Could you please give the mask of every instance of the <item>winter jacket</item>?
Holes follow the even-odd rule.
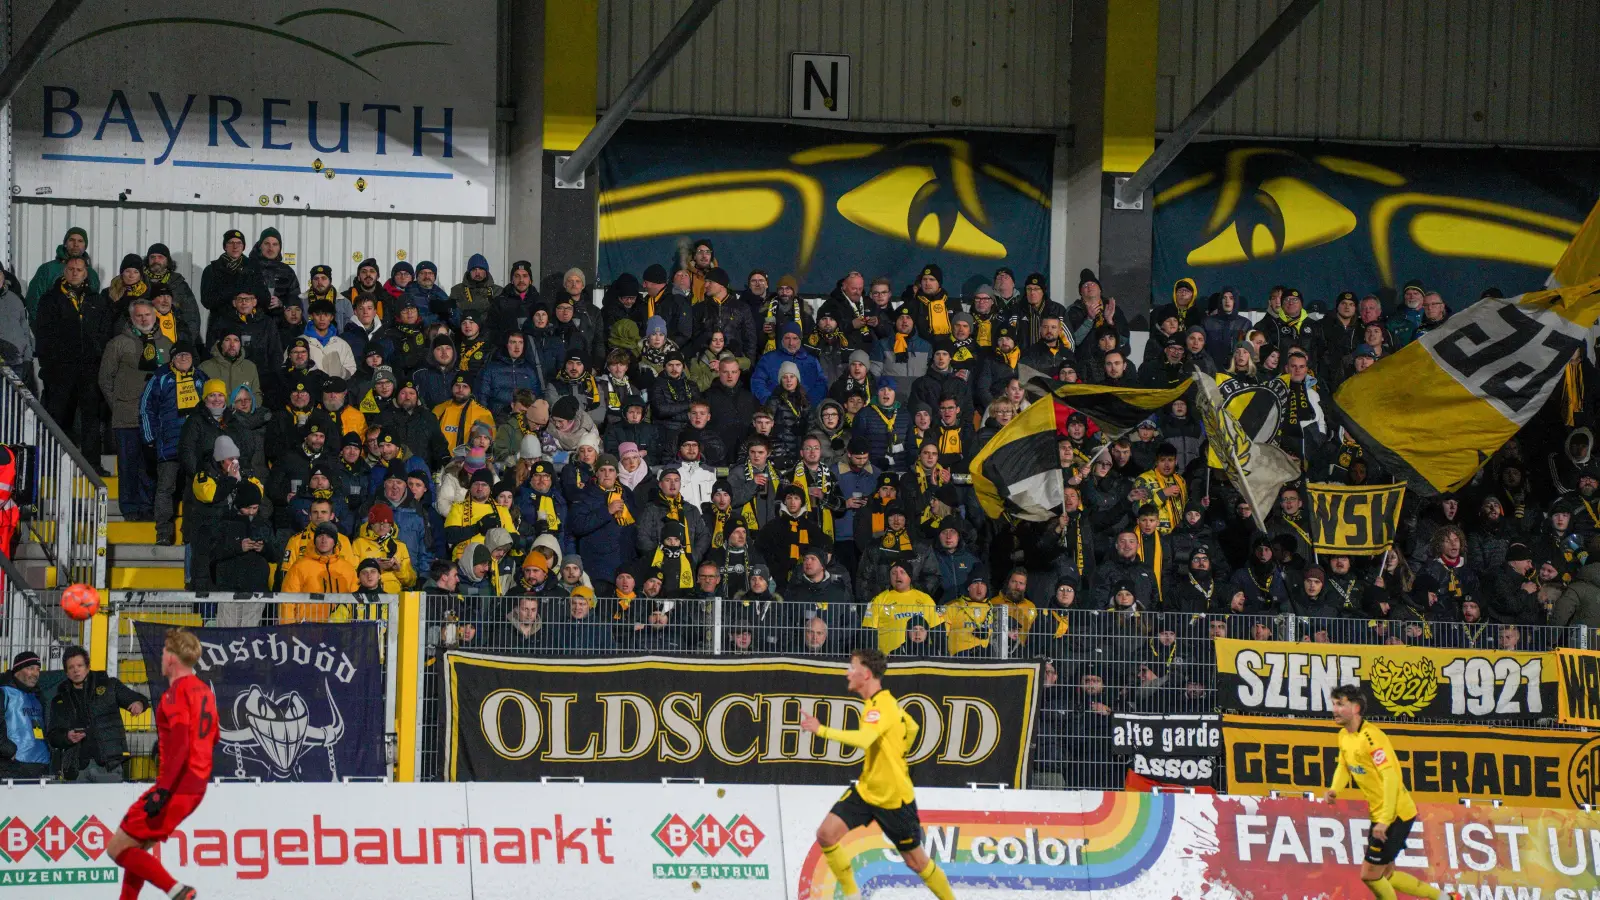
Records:
[[[903,361],[894,350],[895,338],[891,337],[880,340],[871,346],[869,353],[871,359],[870,368],[874,376],[890,375],[908,382],[925,374],[931,360],[932,346],[918,335],[906,335],[907,349]]]
[[[396,593],[413,588],[417,581],[417,574],[408,546],[399,536],[398,530],[392,532],[388,541],[380,540],[371,532],[369,525],[362,525],[357,538],[351,546],[357,560],[376,559],[394,559],[398,564],[397,569],[381,572],[381,590],[386,593]]]
[[[274,319],[256,311],[243,319],[230,308],[220,313],[213,313],[208,324],[206,343],[214,347],[230,329],[239,335],[244,356],[254,362],[260,371],[272,372],[284,364],[284,352]]]
[[[544,395],[544,378],[539,365],[525,347],[522,356],[512,359],[506,351],[501,350],[483,370],[480,376],[479,392],[482,402],[494,413],[504,415],[510,412],[512,399],[517,389],[526,388],[532,391],[537,398]]]
[[[212,416],[202,405],[197,407],[185,420],[180,432],[178,458],[185,473],[199,472],[203,465],[212,463],[215,440],[225,434],[234,440],[240,451],[240,461],[254,460],[265,453],[260,445],[261,438],[236,420],[238,414],[230,408],[225,409],[220,420]]]
[[[405,290],[405,294],[417,307],[425,324],[441,322],[455,326],[457,314],[449,294],[436,283],[432,287],[424,288],[419,281],[413,281]]]
[[[946,550],[941,544],[932,553],[939,579],[940,589],[932,595],[937,602],[950,602],[963,595],[969,580],[973,574],[984,571],[984,566],[978,557],[962,542],[953,550]]]
[[[211,348],[211,356],[198,366],[202,380],[217,379],[223,381],[230,397],[240,385],[249,385],[254,393],[259,395],[263,393],[259,367],[244,353],[233,359],[226,358],[222,352],[220,342],[215,342]],[[312,397],[314,403],[320,400],[320,394]]]
[[[76,749],[77,765],[81,767],[92,761],[107,767],[121,764],[127,751],[122,712],[136,703],[149,707],[149,699],[102,671],[90,671],[81,687],[62,681],[51,700],[47,742],[69,757]],[[75,729],[85,730],[85,737],[75,745],[68,737],[68,732]]]
[[[28,285],[25,302],[30,315],[36,315],[42,295],[53,287],[63,274],[68,255],[63,242],[56,249],[55,256],[38,267]],[[91,293],[98,294],[102,289],[90,255],[86,251],[82,257],[88,266],[87,288]]]
[[[911,563],[912,588],[932,595],[940,591],[940,576],[938,564],[927,544],[913,536],[911,551],[892,550],[883,546],[881,541],[869,543],[859,568],[855,587],[856,599],[860,602],[867,603],[890,587],[889,569],[897,562],[906,561]]]
[[[501,286],[495,283],[491,273],[481,282],[473,282],[464,274],[463,279],[452,288],[449,294],[449,299],[455,308],[456,318],[452,325],[460,325],[460,314],[471,312],[480,316],[480,320],[487,318],[493,298],[501,290]]]
[[[217,518],[212,525],[194,537],[198,555],[209,560],[212,583],[218,590],[240,592],[266,592],[272,589],[272,565],[281,559],[282,548],[268,517],[260,513],[248,519],[236,510],[230,510]],[[240,543],[246,539],[263,542],[261,550],[244,550]]]
[[[1249,319],[1238,313],[1223,313],[1215,309],[1200,322],[1206,334],[1206,351],[1219,368],[1227,364],[1233,352],[1234,347],[1250,329],[1251,325]]]
[[[100,364],[98,385],[111,410],[111,427],[116,428],[140,428],[140,403],[147,381],[158,368],[165,368],[170,358],[171,343],[157,330],[152,337],[140,335],[127,325],[107,345]]]
[[[698,324],[695,334],[701,340],[706,340],[713,331],[722,331],[727,339],[727,348],[739,356],[753,358],[759,355],[761,346],[758,342],[758,331],[748,306],[730,294],[722,304],[708,298],[694,308]]]
[[[232,266],[225,254],[208,264],[202,274],[201,287],[201,303],[213,318],[225,315],[233,315],[233,300],[238,294],[248,291],[254,293],[258,299],[258,311],[267,309],[272,296],[268,290],[266,279],[249,256],[243,256]]]
[[[443,367],[430,359],[429,363],[412,374],[411,380],[416,388],[420,402],[423,407],[431,409],[442,403],[450,401],[452,397],[451,386],[458,372],[455,360]]]
[[[145,442],[154,448],[159,462],[171,461],[177,458],[182,427],[190,412],[202,404],[200,393],[205,378],[193,369],[186,373],[179,373],[168,365],[161,368],[145,385],[139,404],[139,421]]]
[[[113,326],[112,312],[101,294],[85,291],[76,304],[67,292],[64,281],[58,280],[39,297],[35,325],[41,379],[48,385],[53,375],[70,373],[97,375],[102,353]]]
[[[355,570],[337,548],[332,553],[322,554],[311,547],[289,569],[281,590],[286,593],[347,593],[356,590],[358,586]],[[324,605],[284,603],[280,608],[280,621],[287,624],[305,621],[325,620],[327,613]],[[324,606],[320,620],[313,611],[318,606]]]
[[[759,405],[751,392],[741,384],[730,388],[723,386],[719,381],[714,383],[704,392],[704,398],[710,407],[711,417],[709,429],[715,431],[720,439],[725,452],[724,459],[706,458],[714,465],[731,465],[733,455],[751,428],[752,419]]]
[[[753,368],[750,381],[751,391],[759,402],[765,403],[779,385],[779,370],[784,362],[793,362],[799,370],[800,383],[812,406],[816,405],[828,396],[828,384],[818,358],[803,347],[796,354],[791,354],[781,347],[762,355]]]
[[[335,327],[330,324],[328,333],[324,335],[317,334],[314,325],[308,324],[302,334],[307,340],[310,360],[313,366],[328,376],[349,379],[357,372],[358,357],[353,347],[341,337]]]
[[[30,317],[30,311],[23,298],[14,291],[0,289],[0,341],[15,348],[15,357],[6,355],[3,361],[25,363],[33,360],[38,352]],[[13,352],[7,349],[6,354]]]
[[[886,470],[900,470],[916,451],[909,444],[913,416],[906,407],[898,403],[889,409],[882,408],[875,397],[871,403],[856,414],[852,427],[852,433],[865,439],[868,444],[871,464]]]
[[[1579,626],[1590,629],[1600,628],[1600,563],[1588,563],[1582,567],[1554,604],[1549,624],[1556,627]]]
[[[584,562],[584,569],[607,579],[635,558],[637,524],[620,525],[609,511],[605,492],[601,490],[586,466],[575,464],[564,467],[561,475],[561,487],[568,504],[569,518],[566,528]],[[622,488],[622,500],[636,523],[642,511],[627,489]]]
[[[27,777],[31,772],[19,766],[48,766],[50,762],[50,750],[44,738],[45,714],[38,689],[23,687],[9,672],[0,677],[0,722],[4,729],[0,736],[0,778]],[[46,774],[40,770],[35,777]]]

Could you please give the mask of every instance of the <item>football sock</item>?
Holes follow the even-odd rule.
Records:
[[[826,862],[836,879],[844,896],[850,896],[859,895],[859,889],[854,877],[851,857],[846,853],[841,844],[820,847]]]
[[[129,847],[114,861],[130,873],[153,885],[163,892],[170,892],[176,883],[175,879],[166,871],[156,859],[147,852],[137,847]]]
[[[145,880],[130,871],[125,870],[121,887],[120,900],[138,900],[141,891],[145,884]]]
[[[954,900],[954,895],[946,874],[939,868],[934,860],[930,859],[926,867],[917,873],[919,877],[929,888],[938,900]],[[1393,900],[1392,896],[1389,900]]]
[[[1375,896],[1380,900],[1397,900],[1394,888],[1386,877],[1375,880],[1365,881],[1365,883]]]
[[[1397,891],[1426,900],[1438,900],[1441,896],[1441,891],[1421,881],[1409,874],[1395,872],[1388,877],[1388,881]]]

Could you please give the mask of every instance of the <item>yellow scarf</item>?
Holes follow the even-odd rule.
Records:
[[[1063,637],[1070,631],[1070,618],[1063,613],[1052,611],[1051,615],[1055,622],[1054,637],[1058,639]]]
[[[767,495],[771,495],[778,480],[777,472],[769,461],[760,473],[756,472],[752,463],[747,460],[745,467],[746,479],[754,484],[757,474],[765,474],[768,480]],[[756,504],[763,494],[758,493],[740,509],[747,522],[753,522],[758,521]]]
[[[993,322],[991,318],[979,318],[974,314],[975,324],[975,338],[977,345],[985,347],[993,347],[992,333],[993,329]]]
[[[545,518],[549,532],[560,534],[561,521],[557,513],[551,496],[534,492],[535,501],[534,505],[536,516],[542,513]]]
[[[803,520],[784,516],[785,520],[790,532],[789,558],[797,563],[801,557],[802,548],[808,546],[812,543],[810,532],[804,525]]]
[[[792,483],[801,488],[804,493],[807,510],[817,513],[823,530],[831,541],[834,536],[834,523],[832,511],[819,504],[815,504],[810,493],[811,483],[803,461],[796,465],[792,478]],[[819,466],[816,486],[821,488],[825,499],[832,487],[832,479],[827,466]]]
[[[689,535],[689,527],[683,511],[684,504],[681,496],[674,498],[666,495],[658,490],[658,498],[666,508],[668,520],[677,521],[683,526],[684,536],[683,549],[688,555],[693,552]]]
[[[689,553],[686,546],[677,554],[677,586],[681,589],[689,589],[693,587],[693,576]],[[659,570],[663,571],[664,576],[669,575],[664,570],[663,565],[666,553],[664,547],[658,547],[652,560],[652,565]]]
[[[172,370],[175,380],[175,392],[177,409],[181,412],[196,407],[200,401],[199,395],[195,383],[195,373],[193,369],[187,372],[182,372],[174,369]]]
[[[950,454],[959,454],[963,453],[962,442],[961,426],[946,426],[940,425],[938,442],[941,455]]]
[[[164,314],[158,313],[157,318],[158,329],[169,342],[176,343],[178,339],[177,332],[177,318],[174,310]]]
[[[1013,369],[1017,368],[1020,358],[1020,348],[1014,348],[1011,352],[1006,352],[996,351],[997,355],[1008,364],[1007,365]]]
[[[894,550],[901,552],[910,552],[912,548],[912,542],[909,534],[905,529],[895,532],[885,530],[879,545],[885,549]]]
[[[758,526],[748,503],[744,508],[736,510],[731,507],[727,510],[714,510],[714,526],[711,537],[711,547],[716,548],[726,547],[725,529],[730,518],[737,515],[749,531],[754,531]]]
[[[951,331],[950,319],[947,307],[948,295],[941,291],[938,297],[930,298],[919,294],[917,299],[927,307],[927,314],[930,331],[937,336],[949,335]]]
[[[907,335],[896,332],[894,336],[893,352],[897,354],[904,354],[908,352],[907,347]]]
[[[617,524],[624,527],[634,524],[635,520],[625,502],[623,507],[614,517]],[[608,507],[611,502],[623,499],[623,489],[620,483],[609,490],[602,488],[606,494],[606,500]]]

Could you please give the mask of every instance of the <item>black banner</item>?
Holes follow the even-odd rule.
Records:
[[[1115,713],[1112,725],[1112,747],[1120,755],[1126,755],[1128,771],[1151,781],[1184,786],[1217,786],[1224,743],[1220,716],[1207,714],[1182,714],[1152,715]]]
[[[271,627],[192,629],[203,645],[195,673],[216,692],[221,731],[214,751],[214,775],[221,777],[258,777],[264,781],[334,782],[346,777],[385,776],[385,679],[381,659],[380,622],[355,622],[344,624],[312,624]],[[154,693],[166,690],[160,662],[168,625],[136,621],[135,626]]]
[[[809,736],[798,727],[802,713],[812,713],[831,727],[857,728],[863,703],[845,690],[845,664],[785,658],[679,659],[649,657],[546,661],[451,652],[446,656],[447,778],[457,781],[529,781],[545,776],[580,776],[605,782],[656,781],[663,777],[700,777],[711,783],[839,784],[857,775],[863,751]],[[891,664],[884,683],[922,728],[910,755],[913,781],[920,786],[964,786],[973,782],[1025,787],[1040,678],[1035,662],[1004,664],[920,662]]]
[[[1386,645],[1357,645],[1217,639],[1214,643],[1217,655],[1217,704],[1224,711],[1320,718],[1330,714],[1332,689],[1344,684],[1360,687],[1366,695],[1365,716],[1381,720],[1432,720],[1474,725],[1488,721],[1532,721],[1554,717],[1558,708],[1559,671],[1553,654],[1485,649],[1458,649]]]

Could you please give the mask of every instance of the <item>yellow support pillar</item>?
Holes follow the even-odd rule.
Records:
[[[1133,173],[1155,150],[1158,0],[1114,0],[1106,9],[1105,68],[1101,170],[1110,173]]]
[[[109,664],[114,652],[115,637],[110,628],[110,615],[107,607],[109,592],[103,589],[98,591],[100,598],[100,610],[88,621],[85,635],[86,647],[90,655],[90,669],[96,671],[110,671]]]
[[[421,663],[423,593],[414,591],[401,593],[398,623],[398,651],[392,664],[399,666],[396,672],[396,756],[395,781],[412,782],[419,780],[416,762],[419,736],[420,714],[418,698]]]

